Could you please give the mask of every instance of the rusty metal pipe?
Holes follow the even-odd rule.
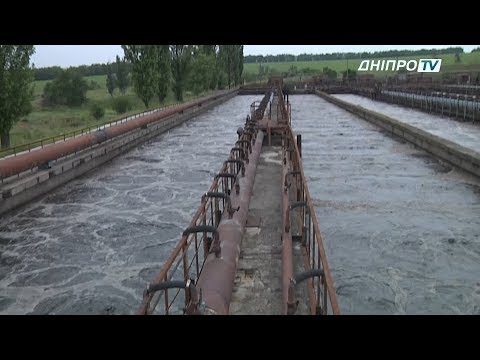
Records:
[[[202,98],[193,102],[160,111],[134,119],[128,120],[127,122],[119,124],[91,133],[87,134],[36,150],[9,158],[0,160],[0,178],[6,178],[57,159],[82,150],[133,130],[146,126],[151,123],[162,120],[191,108],[199,107],[205,102],[214,100],[226,94],[220,94]]]
[[[241,207],[234,213],[231,219],[222,219],[217,229],[219,234],[221,250],[221,257],[217,258],[213,256],[209,255],[206,260],[203,270],[197,282],[197,288],[201,290],[203,301],[206,309],[206,313],[224,315],[228,314],[241,245],[246,223],[250,199],[252,195],[256,169],[263,141],[263,132],[259,132],[258,136],[258,140],[252,151],[249,163],[246,167],[245,172],[245,176],[239,179],[240,185],[240,190],[239,194],[231,194],[231,203]]]
[[[324,270],[322,269],[311,269],[311,270],[298,274],[295,277],[295,285],[300,283],[307,279],[309,279],[313,277],[323,277],[324,275]]]

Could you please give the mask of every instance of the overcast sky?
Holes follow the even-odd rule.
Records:
[[[57,66],[66,67],[71,66],[86,65],[94,63],[103,63],[115,61],[116,55],[123,56],[123,51],[119,45],[36,45],[36,52],[33,56],[32,60],[36,67]],[[285,53],[297,55],[303,53],[313,53],[318,54],[322,53],[343,52],[361,52],[366,51],[371,52],[379,50],[402,49],[443,48],[453,46],[459,46],[463,47],[464,51],[468,52],[480,45],[244,45],[244,55],[255,55],[280,54]]]

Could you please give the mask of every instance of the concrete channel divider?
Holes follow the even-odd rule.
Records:
[[[390,133],[400,137],[405,140],[421,148],[431,154],[480,178],[480,153],[440,137],[427,132],[423,130],[390,117],[341,100],[321,91],[315,91],[315,94],[328,101],[380,127]]]
[[[48,169],[35,168],[34,171],[26,171],[16,178],[9,179],[0,185],[0,215],[28,202],[81,175],[103,164],[121,154],[151,139],[220,104],[230,99],[236,95],[239,90],[234,90],[225,93],[213,100],[207,101],[200,106],[196,106],[151,123],[144,127],[137,128],[124,134],[117,136],[82,150],[53,161]]]

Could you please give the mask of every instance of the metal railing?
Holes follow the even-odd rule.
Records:
[[[319,270],[323,275],[308,280],[309,295],[310,301],[310,310],[312,314],[331,314],[338,315],[340,313],[332,278],[330,272],[321,234],[314,208],[314,204],[311,198],[305,176],[298,146],[296,142],[291,128],[287,128],[286,133],[287,141],[292,149],[286,156],[290,156],[293,166],[293,177],[291,193],[296,197],[296,201],[305,205],[292,210],[291,219],[293,219],[296,213],[297,229],[300,229],[301,242],[305,251],[304,258],[306,272],[313,270]]]
[[[53,136],[45,138],[28,143],[2,149],[0,149],[0,159],[6,156],[12,155],[15,156],[20,153],[27,151],[29,152],[37,148],[42,148],[47,145],[56,143],[60,141],[65,141],[71,138],[75,138],[77,136],[81,136],[95,131],[104,129],[108,127],[123,123],[140,117],[182,105],[188,102],[187,100],[183,102],[179,102],[152,109],[115,119],[111,120],[110,121],[99,125],[95,125]],[[218,90],[210,94],[203,96],[204,99],[209,96],[224,94],[237,88],[230,90]],[[195,101],[203,98],[194,99],[190,101]]]
[[[430,113],[435,113],[453,118],[460,121],[467,121],[471,120],[474,124],[479,118],[480,114],[480,103],[475,95],[465,95],[448,93],[425,91],[412,92],[389,90],[382,90],[375,99],[386,102],[419,109],[419,110]]]
[[[290,188],[290,192],[296,204],[301,205],[297,207],[291,202],[292,211],[289,218],[292,219],[296,216],[296,226],[292,227],[297,229],[300,233],[302,247],[304,252],[305,273],[321,275],[309,278],[307,280],[311,314],[324,315],[330,314],[339,315],[340,313],[332,278],[330,272],[321,234],[315,212],[314,205],[309,192],[301,158],[301,150],[290,125],[285,128],[284,143],[284,153],[285,161],[290,161],[292,165],[292,171],[290,179],[285,178],[285,186]],[[288,102],[286,103],[280,94],[278,103],[282,105],[282,113],[288,117],[288,124],[291,125],[291,114]]]
[[[244,171],[244,159],[242,154],[246,153],[249,141],[245,141],[242,146],[243,152],[236,147],[231,150],[230,155],[221,168],[219,173],[215,177],[207,193],[202,196],[201,202],[188,227],[182,235],[179,242],[152,283],[153,285],[173,281],[179,281],[197,283],[208,255],[215,250],[215,232],[225,212],[231,210],[229,198],[230,193],[237,190],[238,178]],[[151,294],[147,289],[144,294],[143,303],[138,313],[145,315],[156,314],[160,315],[181,314],[185,312],[190,300],[187,292],[183,288],[165,289]],[[242,134],[238,143],[242,144],[242,140],[246,140],[252,134]],[[159,307],[160,300],[164,305]]]
[[[228,195],[233,191],[237,191],[238,177],[244,170],[244,154],[248,153],[249,144],[255,134],[251,132],[254,121],[248,117],[244,132],[239,132],[239,140],[235,144],[243,146],[243,153],[238,147],[232,148],[230,155],[213,181],[207,193],[202,197],[200,205],[175,248],[153,281],[145,290],[142,304],[137,314],[189,314],[202,313],[201,292],[192,308],[192,297],[187,284],[197,284],[208,256],[219,248],[219,242],[217,229],[224,215],[230,211],[230,203]],[[291,128],[287,125],[285,135],[291,151],[287,151],[296,174],[293,190],[299,200],[307,205],[292,211],[292,218],[296,213],[301,232],[306,272],[299,275],[316,274],[308,279],[310,309],[312,314],[336,314],[340,313],[321,235],[303,169],[299,148],[295,141]],[[256,115],[257,103],[252,103],[252,114]],[[282,113],[290,115],[286,107]],[[168,288],[169,284],[178,284],[175,286]],[[265,111],[265,103],[261,107]],[[224,196],[214,196],[222,193]]]
[[[71,138],[75,138],[77,136],[81,136],[88,133],[126,122],[127,121],[143,116],[147,115],[170,108],[179,106],[181,103],[172,104],[150,110],[111,120],[103,124],[90,126],[80,129],[49,137],[40,139],[32,142],[2,149],[0,149],[0,158],[10,155],[15,156],[21,152],[30,151],[38,147],[43,148],[45,145],[54,144],[61,141],[65,141]]]
[[[449,117],[459,121],[472,121],[472,123],[478,122],[480,115],[480,96],[473,94],[465,94],[442,91],[437,91],[439,88],[397,87],[374,88],[372,87],[360,87],[356,85],[348,87],[335,87],[331,86],[323,87],[318,87],[319,90],[329,93],[352,93],[368,97],[372,99],[417,109],[429,113],[434,113]]]

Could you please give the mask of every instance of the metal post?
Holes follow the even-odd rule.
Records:
[[[302,141],[301,134],[297,134],[297,144],[299,152],[300,159],[302,156]]]
[[[477,106],[475,99],[476,99],[476,96],[473,96],[472,117],[473,115],[472,123],[475,123],[475,114]]]
[[[456,113],[455,118],[458,118],[459,102],[459,96],[457,93],[457,100]]]
[[[348,60],[348,56],[347,59],[347,86],[349,82],[349,77],[348,74],[349,76],[349,72],[348,69],[349,71]]]

